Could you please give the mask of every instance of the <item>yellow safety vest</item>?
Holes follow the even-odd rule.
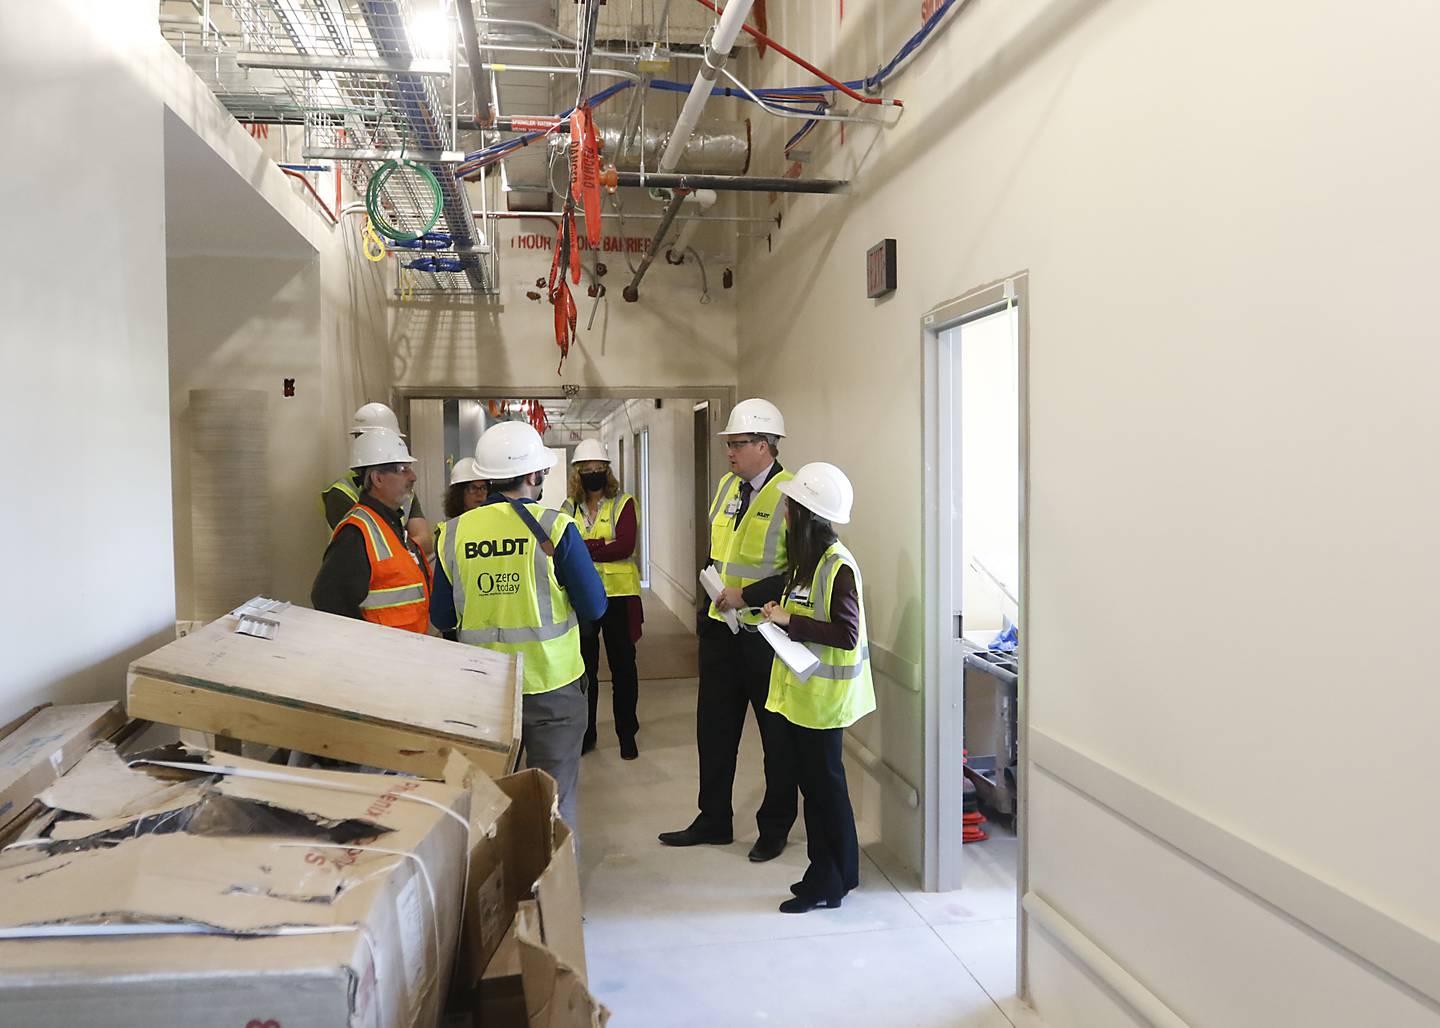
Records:
[[[728,472],[720,481],[710,509],[710,556],[725,585],[743,588],[783,571],[786,563],[786,536],[785,519],[778,509],[783,496],[778,489],[779,484],[794,477],[790,471],[780,470],[752,498],[737,528],[734,518],[740,502],[740,477]],[[719,622],[724,619],[712,601],[708,615]]]
[[[815,729],[847,728],[876,707],[868,648],[868,640],[859,568],[850,552],[837,540],[820,559],[808,590],[791,589],[781,599],[786,612],[807,616],[824,623],[830,621],[830,595],[841,566],[852,568],[860,611],[859,628],[855,648],[846,649],[803,643],[821,662],[803,682],[778,658],[773,659],[766,708],[783,716],[794,725]]]
[[[579,646],[579,622],[567,595],[555,576],[553,562],[508,501],[481,505],[445,523],[439,556],[453,589],[459,641],[502,652],[523,655],[524,694],[538,694],[556,690],[581,678],[585,670]],[[530,506],[531,512],[556,548],[572,519],[559,511]]]
[[[351,470],[321,490],[320,503],[322,513],[325,513],[325,496],[332,490],[338,490],[347,497],[352,505],[359,502],[359,477]],[[401,508],[402,522],[409,520],[413,499],[413,495],[406,498]]]
[[[625,493],[603,500],[599,506],[594,524],[587,523],[583,505],[578,513],[573,501],[566,499],[561,510],[574,518],[583,538],[589,540],[612,541],[615,537],[616,524],[626,504],[634,502],[634,498]],[[640,574],[632,551],[632,556],[618,561],[596,561],[595,566],[603,582],[607,596],[638,596],[640,592]],[[639,523],[637,506],[637,545]]]

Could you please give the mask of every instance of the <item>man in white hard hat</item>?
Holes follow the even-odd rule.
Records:
[[[538,505],[544,481],[557,459],[531,425],[520,422],[502,422],[485,431],[476,447],[475,467],[489,487],[485,503],[445,523],[437,561],[432,623],[443,632],[457,630],[458,641],[523,656],[522,744],[528,766],[542,768],[557,780],[560,815],[579,836],[576,812],[581,751],[588,718],[584,666],[580,649],[580,623],[598,620],[606,609],[605,587],[570,516]]]
[[[333,531],[358,500],[360,493],[360,481],[353,469],[324,488],[321,493],[321,501],[327,522]],[[404,438],[400,431],[397,417],[389,407],[381,403],[372,402],[364,405],[355,412],[350,429],[351,440],[374,428],[384,428]],[[404,498],[401,508],[407,533],[427,556],[431,548],[430,530],[417,498],[412,494]]]
[[[428,564],[423,554],[406,535],[400,506],[415,485],[414,460],[400,435],[382,427],[356,435],[351,444],[351,461],[360,486],[359,497],[334,530],[312,589],[311,599],[314,609],[422,633],[428,632],[431,583]]]
[[[724,591],[699,619],[699,692],[697,704],[697,742],[699,769],[698,815],[687,828],[658,836],[664,845],[728,844],[733,838],[732,791],[747,705],[755,714],[764,750],[765,795],[756,816],[759,837],[749,853],[751,862],[769,861],[783,852],[798,809],[795,757],[782,718],[765,708],[773,653],[761,635],[746,628],[733,635],[722,617],[724,611],[746,612],[778,597],[779,576],[786,567],[786,520],[779,512],[782,495],[778,487],[793,477],[778,462],[778,441],[786,434],[782,414],[771,402],[756,397],[736,404],[723,431],[731,470],[719,481],[710,510],[710,561],[724,583]]]

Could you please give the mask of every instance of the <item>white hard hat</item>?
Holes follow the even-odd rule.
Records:
[[[545,447],[541,436],[530,424],[516,421],[506,421],[492,426],[483,433],[477,445],[475,455],[476,469],[483,480],[503,481],[540,471],[547,471],[557,463],[558,457]]]
[[[371,402],[360,407],[353,416],[350,434],[355,436],[375,428],[386,428],[403,438],[395,413],[386,405],[376,402]]]
[[[784,417],[775,405],[761,398],[750,398],[739,403],[732,409],[727,424],[719,435],[754,434],[763,434],[785,437]]]
[[[853,486],[840,468],[828,463],[814,462],[802,466],[792,479],[781,482],[778,488],[781,493],[828,521],[837,524],[849,523],[853,502]]]
[[[576,447],[571,460],[572,464],[588,461],[600,461],[609,463],[610,459],[602,442],[596,439],[584,439]]]
[[[471,457],[465,457],[454,462],[450,480],[451,485],[480,481],[484,481],[484,476],[480,474],[477,468],[475,459]]]
[[[394,463],[413,463],[414,458],[409,452],[405,442],[398,433],[384,427],[375,427],[361,433],[352,439],[350,468],[361,468]]]

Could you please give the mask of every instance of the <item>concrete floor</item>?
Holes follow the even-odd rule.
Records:
[[[612,1011],[614,1028],[761,1024],[929,1028],[1032,1028],[1042,1022],[1014,996],[1016,839],[1004,831],[968,848],[967,889],[948,894],[926,894],[874,846],[866,846],[861,886],[838,909],[783,916],[776,909],[806,865],[802,824],[797,824],[790,847],[777,861],[753,866],[745,857],[756,836],[753,815],[762,791],[759,743],[752,720],[747,723],[735,793],[736,841],[727,847],[665,848],[656,841],[657,832],[686,826],[695,813],[694,678],[641,683],[639,761],[621,762],[603,698],[599,748],[584,758],[581,797],[581,874],[586,906],[585,933],[591,988]]]

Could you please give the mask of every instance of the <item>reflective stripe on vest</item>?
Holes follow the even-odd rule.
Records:
[[[754,494],[738,528],[734,522],[733,504],[739,504],[741,478],[730,472],[720,480],[710,508],[710,556],[725,585],[742,588],[781,572],[785,566],[785,517],[779,512],[782,495],[777,487],[794,476],[790,471],[780,470]],[[723,620],[712,602],[709,614],[714,620]]]
[[[523,655],[524,693],[544,693],[567,685],[584,675],[584,667],[579,648],[579,620],[554,573],[553,563],[510,503],[484,504],[444,523],[438,556],[451,582],[457,618],[457,638],[462,642]],[[571,519],[557,510],[530,507],[538,524],[557,548]]]
[[[430,586],[428,569],[403,543],[390,525],[363,506],[356,505],[337,526],[331,539],[347,524],[359,528],[364,538],[371,569],[369,591],[360,604],[362,615],[373,623],[424,633],[428,631]]]
[[[796,725],[815,729],[846,728],[875,708],[861,579],[854,557],[837,541],[823,555],[811,580],[808,596],[800,596],[792,588],[782,598],[782,605],[789,613],[811,617],[820,622],[830,622],[830,603],[834,582],[842,566],[852,568],[860,614],[855,648],[845,649],[807,642],[803,644],[821,661],[803,683],[780,659],[773,660],[766,709],[780,714]]]
[[[627,503],[634,504],[634,498],[624,493],[602,500],[593,523],[587,522],[583,508],[577,517],[574,501],[566,500],[562,512],[574,517],[583,540],[614,541],[619,518]],[[631,596],[640,594],[640,576],[633,552],[630,557],[614,561],[596,561],[595,566],[605,587],[607,596]],[[639,520],[637,512],[636,523],[638,536]]]

